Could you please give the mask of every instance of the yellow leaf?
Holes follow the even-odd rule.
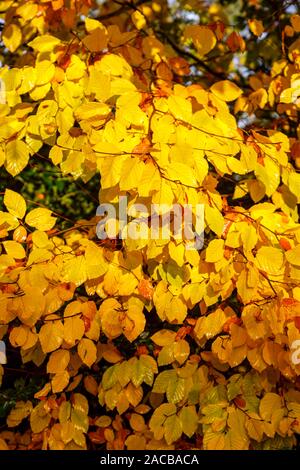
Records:
[[[48,322],[43,325],[40,330],[39,334],[39,338],[43,352],[46,353],[51,352],[59,348],[63,342],[64,332],[64,326],[60,320],[55,320],[57,321]]]
[[[63,391],[68,385],[70,377],[68,372],[65,369],[63,372],[59,372],[55,374],[51,381],[52,391],[54,393],[58,393]]]
[[[136,387],[130,382],[127,386],[125,391],[127,399],[128,399],[129,403],[133,405],[135,407],[139,404],[143,397],[143,390],[141,386],[137,387]]]
[[[128,191],[134,188],[139,188],[140,180],[141,179],[144,167],[144,164],[136,158],[129,157],[128,159],[124,161],[122,168],[122,172],[119,185],[121,191]]]
[[[264,165],[257,163],[255,170],[255,174],[260,182],[262,182],[265,187],[265,192],[267,196],[271,196],[276,190],[279,185],[280,181],[280,169],[278,163],[272,159],[266,156],[264,160]]]
[[[222,331],[223,326],[227,320],[227,318],[224,312],[221,308],[217,308],[214,312],[210,313],[206,318],[205,316],[205,335],[207,339],[209,339],[215,336]],[[196,332],[197,325],[196,323],[196,327],[195,330]],[[201,318],[198,320],[201,321]]]
[[[43,397],[45,397],[49,394],[51,390],[51,386],[50,383],[46,383],[44,387],[40,390],[34,394],[34,398],[39,399]]]
[[[31,91],[34,87],[35,86],[36,74],[35,68],[27,66],[20,69],[21,71],[22,83],[18,91],[20,94],[24,94]]]
[[[266,393],[262,399],[261,399],[259,407],[259,412],[262,418],[267,421],[271,421],[273,413],[275,412],[282,407],[282,403],[281,398],[280,396],[274,393]]]
[[[64,421],[61,426],[61,438],[65,445],[71,441],[76,439],[74,437],[75,432],[75,428],[73,424],[69,421]]]
[[[291,21],[290,19],[293,28],[296,32],[300,32],[300,15],[296,15],[296,14],[291,16]]]
[[[196,411],[195,406],[184,406],[181,410],[179,414],[179,418],[181,422],[183,432],[189,437],[192,437],[195,432],[197,431],[199,418]]]
[[[71,411],[71,403],[68,401],[63,401],[60,406],[58,415],[59,421],[62,424],[66,422],[70,419]]]
[[[205,451],[206,450],[214,450],[212,451],[220,450],[224,450],[225,446],[225,434],[220,432],[214,432],[213,430],[209,429],[204,435],[203,443]]]
[[[90,393],[95,396],[97,396],[98,392],[98,384],[94,377],[90,376],[86,376],[84,379],[84,385],[86,390]],[[109,422],[108,426],[110,424]],[[105,425],[104,427],[106,427]]]
[[[208,226],[216,235],[221,236],[224,226],[225,222],[223,217],[221,213],[216,207],[212,207],[208,205],[206,205],[204,215],[205,213],[205,220]]]
[[[42,248],[37,248],[30,252],[28,260],[28,266],[30,266],[37,263],[41,263],[48,260],[52,258],[52,255],[50,251]]]
[[[206,249],[206,261],[209,262],[214,263],[220,260],[224,257],[224,240],[218,239],[216,239],[211,241]]]
[[[167,165],[165,169],[166,175],[168,179],[174,182],[179,182],[185,185],[191,186],[197,188],[198,186],[197,182],[196,177],[193,170],[186,164],[178,162],[175,162],[170,165]]]
[[[89,329],[86,331],[85,336],[90,339],[94,341],[98,341],[99,340],[100,332],[100,323],[98,318],[91,321]]]
[[[285,255],[286,258],[289,263],[296,266],[300,266],[300,244],[298,244],[292,249],[286,252]]]
[[[96,419],[94,424],[97,426],[106,428],[110,426],[112,421],[111,417],[107,416],[108,415],[103,415]]]
[[[51,416],[48,412],[45,406],[43,401],[37,405],[32,411],[30,417],[30,423],[32,431],[37,434],[38,433],[42,432],[49,424],[51,419]]]
[[[88,120],[92,122],[92,120],[95,120],[98,124],[100,119],[104,119],[110,112],[110,107],[104,103],[94,102],[87,102],[76,109],[75,113],[74,113],[76,118],[80,121],[81,120]]]
[[[68,80],[77,80],[83,77],[86,70],[86,65],[78,56],[72,55],[71,60],[71,62],[66,71],[66,75]]]
[[[131,18],[136,28],[140,30],[144,28],[146,25],[147,24],[146,21],[145,16],[139,11],[137,10],[132,13]]]
[[[103,332],[108,338],[113,339],[121,335],[122,333],[122,327],[119,320],[119,309],[122,309],[121,304],[117,300],[113,298],[109,298],[102,302],[99,312],[101,320],[101,325]]]
[[[183,339],[178,340],[180,341],[175,342],[174,347],[174,357],[179,364],[182,365],[188,357],[190,353],[190,347],[187,341]]]
[[[65,370],[69,363],[70,359],[70,355],[69,351],[61,349],[52,353],[47,364],[47,372],[56,374]]]
[[[17,218],[6,212],[1,212],[0,210],[0,225],[1,229],[6,230],[12,230],[18,227],[19,226],[19,222]]]
[[[49,35],[41,35],[43,36],[38,36],[32,41],[28,43],[28,46],[39,52],[49,52],[53,50],[61,41],[57,38],[53,36]]]
[[[164,434],[166,442],[170,445],[171,444],[179,439],[182,433],[182,426],[181,421],[175,413],[174,415],[167,417],[164,424]]]
[[[151,409],[151,407],[149,405],[141,404],[139,405],[135,408],[136,413],[142,414],[143,415],[148,413]]]
[[[64,341],[69,344],[67,345],[74,346],[76,342],[76,341],[81,339],[84,334],[85,329],[84,322],[79,316],[74,316],[69,318],[65,318],[64,323]]]
[[[4,204],[6,207],[9,213],[18,218],[21,219],[23,218],[26,212],[26,204],[25,200],[22,195],[19,194],[9,189],[5,189],[4,200]]]
[[[144,436],[135,434],[132,434],[126,439],[125,444],[127,448],[127,450],[144,450],[146,447],[146,440]],[[1,446],[0,448],[1,450]]]
[[[250,438],[253,439],[258,442],[261,442],[264,433],[263,422],[258,420],[251,419],[246,421],[245,426]]]
[[[231,101],[235,100],[243,93],[241,89],[235,84],[234,83],[229,81],[230,80],[223,80],[225,81],[220,81],[214,84],[210,87],[210,89],[220,100],[225,101]]]
[[[178,96],[170,96],[168,99],[168,104],[169,110],[175,118],[186,122],[190,122],[192,115],[192,107],[191,102],[182,97]]]
[[[166,417],[172,416],[172,415],[176,416],[176,407],[174,404],[170,403],[164,403],[156,408],[154,412],[151,417],[149,424],[150,430],[154,433],[154,437],[160,439],[163,437],[164,432],[163,425],[166,421]]]
[[[108,39],[108,34],[106,28],[99,22],[93,19],[87,18],[85,22],[86,29],[90,33],[83,39],[83,43],[89,51],[94,52],[99,52],[107,47]]]
[[[140,307],[136,305],[131,305],[126,312],[124,319],[120,321],[122,321],[123,332],[127,339],[132,342],[144,331],[145,326],[146,322],[145,317]]]
[[[292,193],[297,197],[297,201],[299,204],[300,200],[299,188],[300,182],[300,175],[299,173],[291,172],[289,176],[288,183],[289,188]]]
[[[36,86],[30,93],[30,98],[35,101],[38,101],[45,97],[50,90],[51,88],[51,83],[47,83],[45,84],[40,86]]]
[[[66,282],[73,282],[77,286],[83,284],[87,279],[86,258],[82,255],[78,256],[75,256],[64,264],[63,272],[64,278]]]
[[[11,23],[6,26],[5,27],[2,34],[2,39],[5,46],[11,53],[15,52],[17,48],[21,45],[22,39],[22,33],[19,27],[15,24]]]
[[[159,353],[158,358],[158,365],[161,366],[170,364],[174,362],[174,348],[175,344],[174,343],[162,347],[162,348]]]
[[[266,326],[264,322],[262,321],[256,321],[259,316],[259,314],[260,310],[256,307],[252,305],[251,305],[244,307],[242,314],[243,323],[244,323],[247,329],[249,336],[255,340],[259,338],[263,338],[265,336],[266,332]]]
[[[45,248],[48,244],[49,246],[49,240],[47,235],[45,232],[36,230],[38,231],[33,232],[32,235],[32,240],[34,244],[35,245],[39,248]]]
[[[249,181],[248,182],[248,186],[250,194],[251,197],[254,202],[258,202],[263,198],[266,193],[266,189],[264,184],[260,181],[256,180],[251,180]]]
[[[36,86],[40,86],[44,85],[48,83],[53,79],[55,72],[55,66],[51,62],[47,60],[44,60],[36,63],[36,80],[35,84]],[[43,106],[47,107],[47,103]],[[43,107],[39,109],[42,111]]]
[[[90,367],[96,362],[97,354],[97,350],[95,345],[94,342],[89,339],[84,338],[79,342],[77,350],[79,356],[83,362],[85,364],[89,367]]]
[[[28,162],[29,158],[29,150],[26,144],[21,140],[11,140],[6,146],[5,153],[6,151],[6,157],[5,166],[7,171],[13,176],[18,175],[26,166]]]
[[[50,149],[49,156],[49,157],[52,161],[54,165],[57,165],[61,163],[63,159],[63,151],[60,147],[56,146],[54,146]]]
[[[4,439],[0,438],[0,451],[10,450],[9,449],[9,448]],[[129,450],[129,447],[128,448]]]
[[[130,425],[133,430],[137,432],[141,432],[146,429],[146,427],[144,418],[140,415],[136,413],[133,413],[130,418]]]
[[[156,344],[159,346],[163,347],[164,346],[173,344],[175,340],[176,335],[176,331],[166,330],[168,329],[163,329],[151,336],[151,340]]]
[[[85,27],[87,32],[90,33],[100,28],[100,29],[104,28],[104,27],[101,22],[95,19],[87,17],[86,19],[85,17]]]
[[[264,31],[264,27],[262,21],[254,19],[252,20],[248,20],[248,24],[251,31],[255,36],[260,36]]]
[[[185,28],[184,35],[184,39],[187,40],[191,38],[196,49],[199,55],[203,56],[207,54],[216,46],[217,40],[215,35],[210,28],[204,26],[194,25],[190,25]]]
[[[11,344],[15,347],[21,347],[26,343],[28,336],[29,331],[27,326],[22,325],[21,326],[15,327],[12,330],[9,337],[10,341]]]
[[[185,391],[185,379],[181,378],[174,374],[169,382],[167,386],[166,394],[168,402],[171,403],[177,403],[181,401],[183,399]]]
[[[15,406],[10,412],[7,418],[7,423],[8,427],[15,427],[19,425],[22,421],[24,419],[31,413],[32,409],[32,403],[29,401],[23,402],[25,401],[18,401]]]
[[[3,245],[8,255],[15,259],[21,259],[25,258],[26,254],[25,250],[21,244],[15,241],[8,240],[8,241],[3,242]]]
[[[78,393],[76,393],[73,397],[73,407],[71,413],[71,420],[74,425],[76,430],[83,432],[87,432],[89,425],[89,420],[87,415],[88,413],[88,403],[86,398],[82,395]]]
[[[269,274],[276,275],[280,273],[283,267],[284,259],[283,253],[280,249],[273,247],[269,247],[265,246],[260,248],[257,252],[256,257],[256,262],[257,266],[265,272]]]
[[[5,153],[3,149],[1,149],[0,152],[0,167],[4,164],[5,160]],[[1,97],[1,93],[2,93],[0,88],[0,97]],[[1,98],[0,99],[1,101]]]
[[[101,347],[101,352],[103,356],[104,359],[108,362],[113,364],[121,361],[123,357],[122,355],[116,347],[111,343],[106,343],[108,344],[102,344]]]
[[[51,230],[55,224],[56,220],[57,219],[51,216],[52,212],[48,209],[44,208],[37,208],[32,210],[27,214],[27,215],[25,219],[26,224],[37,229],[37,230],[46,231]]]
[[[132,70],[130,66],[126,60],[122,56],[115,54],[106,54],[97,65],[97,69],[103,73],[112,75],[116,77],[130,78],[133,74]]]

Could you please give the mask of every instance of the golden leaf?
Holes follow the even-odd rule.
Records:
[[[262,21],[254,19],[250,20],[248,20],[248,24],[251,31],[255,36],[261,36],[261,35],[264,31],[264,27]]]
[[[70,355],[69,351],[65,350],[59,350],[52,353],[47,364],[47,372],[50,373],[56,374],[64,371],[68,365],[70,360]]]
[[[220,100],[225,101],[233,101],[237,99],[242,93],[242,91],[235,83],[231,82],[228,80],[223,80],[225,81],[221,81],[217,82],[211,86],[211,90]]]
[[[13,176],[17,175],[24,169],[27,164],[29,160],[29,150],[26,144],[21,140],[11,140],[6,146],[5,152],[6,154],[5,166],[7,171]]]
[[[60,320],[48,322],[41,327],[39,334],[39,338],[43,352],[46,353],[51,352],[57,349],[61,346],[64,336],[64,326]]]
[[[22,195],[10,190],[11,189],[7,189],[5,190],[4,199],[4,204],[6,207],[9,213],[18,218],[21,219],[23,218],[26,212],[26,204],[25,200]]]
[[[78,348],[77,347],[78,354],[82,361],[89,367],[91,367],[93,363],[95,363],[97,356],[97,350],[95,345],[94,342],[89,339],[85,338],[84,338],[79,341]]]
[[[3,42],[5,46],[11,53],[15,52],[17,48],[21,45],[22,39],[22,33],[20,29],[16,24],[12,23],[7,25],[4,29],[2,34]]]
[[[27,215],[25,219],[26,224],[37,229],[37,230],[46,231],[51,230],[55,224],[56,220],[57,219],[51,216],[52,212],[49,210],[45,208],[37,208],[32,210],[27,214]]]
[[[63,391],[67,386],[69,382],[70,377],[68,372],[65,369],[64,371],[56,373],[54,375],[51,381],[51,384],[53,393],[58,393]]]

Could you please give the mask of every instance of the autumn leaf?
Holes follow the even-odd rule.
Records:
[[[82,359],[83,363],[90,367],[96,360],[97,352],[95,344],[90,339],[82,338],[78,345],[78,354],[81,359]]]
[[[4,203],[9,213],[18,218],[21,219],[23,218],[26,212],[26,203],[23,197],[19,194],[11,190],[7,189],[5,190],[4,199]]]
[[[226,101],[231,101],[235,100],[242,94],[242,90],[234,83],[229,81],[230,80],[223,80],[225,81],[220,81],[211,86],[211,91],[220,99]]]
[[[299,52],[300,17],[295,9],[285,8],[284,15],[273,12],[271,2],[244,2],[241,16],[239,2],[201,2],[194,0],[179,2],[117,2],[86,0],[0,1],[2,38],[0,81],[0,161],[2,187],[0,197],[0,416],[0,450],[88,450],[93,449],[150,451],[295,449],[300,431],[299,379],[300,309],[300,232],[299,228],[300,148],[298,118],[300,102]]]
[[[261,35],[264,31],[264,27],[262,21],[254,19],[250,19],[252,20],[248,20],[248,24],[251,31],[255,36],[261,36]]]
[[[39,334],[39,339],[44,353],[51,352],[59,348],[63,341],[64,331],[64,327],[61,321],[57,319],[57,321],[48,322],[41,327]]]
[[[37,208],[32,210],[26,215],[25,221],[28,225],[37,229],[37,230],[46,231],[52,229],[55,224],[56,220],[56,218],[52,217],[51,212],[51,211],[45,208]]]

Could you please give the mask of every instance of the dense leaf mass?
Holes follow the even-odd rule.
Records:
[[[0,367],[3,388],[11,385],[11,373],[16,363],[24,377],[4,403],[0,388],[0,449],[262,449],[295,447],[300,430],[300,361],[294,349],[300,344],[300,128],[298,122],[300,106],[300,16],[293,2],[256,0],[214,2],[197,0],[166,1],[12,0],[0,2],[2,31],[1,48],[0,161],[1,181],[17,177],[36,161],[85,184],[97,176],[100,202],[117,205],[119,196],[127,196],[129,208],[135,204],[191,205],[194,218],[197,205],[204,204],[204,246],[198,250],[189,249],[187,238],[119,238],[112,225],[107,227],[111,239],[99,240],[96,233],[99,216],[82,213],[80,219],[61,229],[61,215],[40,202],[32,203],[9,185],[3,188],[0,218],[0,337],[7,345],[8,364]]]

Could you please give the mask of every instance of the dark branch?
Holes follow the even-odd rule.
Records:
[[[116,10],[106,14],[100,15],[97,19],[101,21],[109,19],[125,12],[129,10],[134,10],[141,5],[150,1],[151,0],[138,0],[136,3],[128,1],[125,1],[123,5],[119,6],[121,7],[117,9]],[[122,2],[117,2],[115,3],[119,4]]]

